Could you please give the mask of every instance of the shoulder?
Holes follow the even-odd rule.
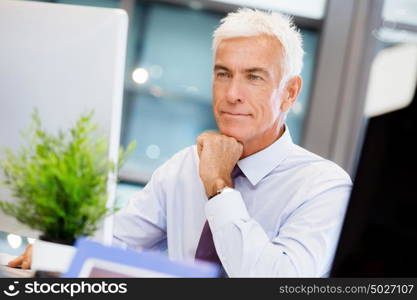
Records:
[[[309,176],[313,182],[333,179],[334,180],[339,180],[343,181],[348,184],[352,183],[351,179],[348,173],[342,168],[334,162],[330,160],[324,158],[306,149],[294,144],[294,146],[290,154],[285,161],[285,165],[290,168],[295,168]]]
[[[166,161],[162,166],[170,166],[175,165],[179,163],[185,162],[189,160],[193,160],[195,159],[196,151],[196,147],[195,145],[191,145],[177,152]]]
[[[292,186],[300,196],[288,206],[291,211],[297,209],[302,205],[307,203],[317,205],[321,203],[326,203],[332,207],[344,207],[349,197],[352,186],[352,182],[348,173],[335,163],[309,151],[299,146],[295,145],[283,164],[288,171]]]
[[[198,164],[198,156],[196,150],[196,145],[191,145],[181,150],[176,153],[155,170],[154,175],[162,178],[174,178],[171,176],[177,176],[183,172],[188,172],[192,171],[197,168]]]

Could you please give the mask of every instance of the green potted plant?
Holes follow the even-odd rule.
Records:
[[[107,215],[114,213],[117,209],[106,207],[108,182],[110,174],[115,174],[124,163],[128,155],[135,146],[132,142],[126,150],[120,149],[118,162],[109,161],[106,137],[98,137],[94,134],[96,127],[92,122],[93,113],[85,114],[78,119],[75,126],[66,131],[61,130],[54,134],[46,132],[42,127],[38,112],[35,110],[32,116],[32,126],[23,136],[27,143],[15,152],[9,149],[5,149],[5,156],[0,162],[0,168],[4,174],[3,185],[10,190],[16,201],[0,201],[0,207],[5,213],[14,217],[22,223],[41,232],[40,240],[69,245],[72,245],[79,236],[90,236],[97,230],[100,223]]]

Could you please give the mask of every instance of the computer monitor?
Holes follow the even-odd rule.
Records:
[[[0,5],[0,148],[8,147],[15,150],[22,141],[20,131],[28,128],[31,121],[31,114],[36,106],[45,128],[52,132],[73,126],[81,114],[94,110],[94,121],[98,126],[98,133],[108,137],[109,145],[109,159],[117,161],[121,123],[123,85],[128,17],[124,10],[27,1],[1,0]],[[13,219],[0,212],[0,230],[37,238],[38,233],[18,223]],[[108,218],[96,236],[108,244],[111,238],[112,219]],[[108,206],[114,205],[116,182],[110,179],[108,187]],[[13,200],[8,190],[0,186],[0,198]]]
[[[417,277],[417,188],[417,145],[415,141],[417,136],[417,88],[412,103],[406,108],[371,118],[368,123],[362,151],[355,178],[350,200],[345,219],[331,273],[331,277]]]

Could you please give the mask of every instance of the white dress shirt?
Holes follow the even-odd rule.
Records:
[[[324,159],[294,144],[287,128],[281,138],[263,150],[241,160],[237,163],[243,174],[234,180],[234,190],[222,193],[208,200],[202,183],[199,177],[199,159],[195,145],[180,151],[155,171],[147,185],[132,197],[124,208],[115,215],[114,244],[122,243],[135,249],[150,248],[166,238],[169,257],[174,260],[193,261],[204,223],[208,219],[218,255],[226,272],[229,277],[322,277],[328,274],[333,259],[351,188],[351,181],[347,173],[334,163]]]

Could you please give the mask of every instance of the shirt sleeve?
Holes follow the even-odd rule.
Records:
[[[124,248],[128,247],[138,250],[146,248],[150,248],[166,237],[166,220],[165,197],[162,186],[160,183],[161,169],[157,169],[152,176],[151,179],[143,189],[139,191],[129,200],[127,205],[115,214],[112,245]]]
[[[351,182],[349,178],[327,179],[319,183],[314,181],[310,186],[307,199],[291,212],[280,228],[278,234],[271,239],[258,222],[250,216],[239,191],[234,190],[222,193],[208,201],[205,208],[206,215],[212,232],[216,249],[223,266],[229,277],[322,277],[329,271],[332,262],[351,189]]]

